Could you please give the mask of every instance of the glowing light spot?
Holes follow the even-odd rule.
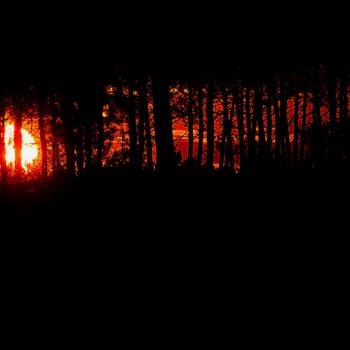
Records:
[[[34,160],[38,157],[38,149],[34,139],[26,130],[22,128],[22,167],[27,171],[29,165],[33,164]],[[15,162],[14,136],[14,126],[10,124],[5,127],[5,135],[6,153],[5,155],[7,164],[10,166],[14,166]]]

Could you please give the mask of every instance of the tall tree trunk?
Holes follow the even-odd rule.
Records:
[[[161,172],[170,172],[176,167],[176,163],[173,140],[171,111],[170,106],[170,100],[169,85],[166,79],[157,75],[154,75],[152,83],[154,114],[154,118],[157,155],[157,169]]]
[[[224,166],[225,154],[226,144],[226,140],[228,136],[229,132],[229,125],[228,104],[228,99],[226,87],[224,84],[220,84],[221,92],[223,100],[223,124],[221,140],[220,150],[219,169],[222,170]],[[226,157],[227,159],[227,154]]]
[[[206,166],[209,170],[213,169],[214,159],[214,109],[213,109],[215,90],[214,82],[211,78],[208,83],[207,107],[207,157]]]
[[[330,129],[330,156],[331,160],[335,160],[338,156],[336,148],[336,130],[337,108],[336,85],[336,78],[334,70],[333,72],[333,67],[329,66],[327,68],[327,81],[328,99],[329,107]]]
[[[38,101],[38,116],[39,120],[40,142],[41,146],[42,164],[42,176],[45,180],[46,179],[48,175],[48,171],[47,150],[47,145],[45,128],[44,111],[45,98],[43,96],[39,96]]]
[[[15,167],[16,173],[21,173],[23,169],[22,166],[22,117],[23,119],[22,103],[21,98],[17,98],[15,109],[15,117],[14,136],[15,158]]]
[[[202,164],[203,152],[203,147],[204,131],[204,127],[203,106],[203,97],[202,84],[199,84],[198,89],[198,109],[199,127],[198,142],[197,163],[197,168],[201,168]]]
[[[270,87],[268,85],[267,88],[267,99],[266,103],[267,123],[267,146],[266,144],[267,150],[267,156],[271,161],[272,151],[272,104]]]
[[[83,140],[83,124],[81,120],[78,121],[77,130],[76,144],[77,150],[77,165],[78,175],[79,177],[83,176],[84,170],[84,159]]]
[[[340,81],[340,108],[341,120],[344,121],[348,119],[349,111],[348,91],[348,83],[347,70],[343,69],[342,75]]]
[[[291,150],[289,134],[288,120],[287,109],[288,105],[287,104],[288,99],[287,96],[285,82],[283,78],[281,76],[280,81],[280,100],[281,98],[280,107],[280,108],[281,130],[285,144],[285,159],[288,165],[290,163],[291,159]]]
[[[52,146],[52,175],[54,178],[57,174],[59,170],[59,157],[58,152],[57,131],[57,122],[58,114],[57,109],[56,102],[54,98],[53,97],[51,101],[50,99],[50,104],[51,124]]]
[[[264,125],[263,117],[262,102],[262,87],[259,83],[255,88],[254,107],[254,119],[257,120],[258,127],[259,145],[259,156],[260,160],[266,161],[266,143]]]
[[[194,126],[193,105],[193,88],[191,84],[189,84],[188,107],[188,160],[188,165],[192,168],[193,163],[193,159],[194,151],[193,153],[194,143]]]
[[[314,70],[313,84],[313,124],[314,128],[318,128],[322,125],[321,112],[320,107],[321,109],[320,94],[320,86],[319,67]]]
[[[146,140],[147,167],[149,171],[153,171],[153,156],[152,151],[153,149],[152,138],[150,120],[150,116],[148,106],[148,98],[147,83],[146,79],[139,84],[140,88],[139,92],[140,100],[140,118],[144,120]],[[140,146],[140,160],[143,159],[143,151]],[[140,143],[142,143],[141,134],[143,129],[139,128],[140,138]],[[142,151],[142,156],[141,154]]]
[[[340,82],[340,114],[341,130],[341,134],[343,151],[343,155],[346,160],[350,160],[350,150],[348,146],[349,142],[347,138],[349,126],[348,121],[349,112],[348,89],[348,71],[344,66],[341,73]]]
[[[104,120],[103,115],[100,110],[99,112],[98,110],[97,117],[97,130],[98,134],[97,145],[97,156],[96,158],[97,168],[100,169],[102,168],[102,160],[104,144]]]
[[[321,137],[322,129],[321,107],[320,84],[320,70],[318,66],[314,71],[313,82],[313,108],[312,112],[313,116],[312,135],[312,155],[314,163],[318,165],[321,160],[322,156],[322,135]]]
[[[304,153],[305,143],[306,131],[307,111],[307,106],[308,100],[307,102],[308,97],[308,93],[305,88],[303,100],[302,124],[300,136],[300,151],[299,160],[301,163],[304,159]]]
[[[73,110],[72,103],[73,103],[67,95],[63,95],[61,99],[61,103],[62,115],[64,130],[64,136],[66,155],[66,160],[67,174],[70,178],[75,176],[75,167],[74,142],[73,131],[74,133],[73,126]]]
[[[269,89],[274,109],[275,129],[275,144],[274,151],[275,159],[278,160],[280,159],[283,154],[283,158],[285,154],[285,150],[283,134],[281,125],[280,108],[278,103],[277,88],[276,80],[274,77],[270,83],[269,88]]]
[[[145,140],[145,121],[146,117],[145,114],[147,113],[146,109],[148,109],[147,103],[147,99],[145,102],[143,91],[143,82],[142,80],[138,82],[138,97],[139,95],[138,104],[139,116],[137,128],[138,128],[139,143],[138,144],[138,164],[140,169],[143,169],[144,162]]]
[[[244,127],[244,119],[243,104],[244,102],[243,89],[242,85],[234,90],[234,99],[236,100],[237,112],[237,117],[238,133],[239,137],[240,157],[240,164],[241,172],[245,170],[245,163],[246,161],[245,156],[246,158],[245,152]],[[234,106],[232,103],[232,113]]]
[[[233,95],[231,106],[230,114],[228,118],[228,123],[226,137],[227,138],[226,143],[226,153],[225,166],[224,164],[225,169],[227,169],[235,171],[234,155],[232,137],[232,132],[234,115],[235,105],[235,99]]]
[[[130,80],[129,83],[129,126],[130,148],[130,165],[132,169],[137,169],[138,167],[138,156],[137,139],[136,114],[135,107],[134,88],[133,84]]]
[[[91,123],[91,119],[87,117],[86,116],[86,120],[84,122],[84,135],[85,161],[85,170],[88,175],[91,172],[92,162],[92,140]]]
[[[247,125],[247,129],[248,147],[248,157],[249,161],[250,161],[255,158],[255,140],[252,132],[251,113],[250,103],[251,99],[251,90],[249,84],[246,89],[245,102],[246,121]]]
[[[1,174],[2,182],[6,184],[7,182],[7,173],[6,154],[5,133],[5,112],[1,107],[0,116],[0,162]]]
[[[298,156],[299,134],[299,94],[300,93],[296,92],[295,97],[294,116],[294,131],[293,150],[293,160],[294,164],[296,164],[298,160]]]

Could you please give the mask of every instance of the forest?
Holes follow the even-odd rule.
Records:
[[[308,173],[346,171],[350,162],[349,65],[343,62],[335,64],[327,63],[280,66],[276,65],[264,66],[253,64],[234,65],[223,69],[170,69],[130,65],[104,64],[87,67],[78,65],[46,67],[18,72],[15,79],[4,74],[0,87],[0,161],[1,187],[10,186],[19,182],[80,178],[103,173],[120,174],[136,174],[148,173],[169,174],[222,173],[236,175],[282,173]]]

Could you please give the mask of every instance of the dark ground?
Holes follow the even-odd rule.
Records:
[[[246,344],[305,344],[305,338],[334,344],[338,340],[329,334],[332,326],[341,334],[345,324],[335,314],[342,309],[346,289],[348,258],[349,176],[278,176],[242,178],[216,175],[182,176],[163,178],[152,176],[110,176],[44,185],[29,184],[7,191],[1,190],[1,248],[3,292],[8,293],[4,300],[14,300],[11,304],[11,317],[21,314],[26,342],[43,343],[43,331],[50,342],[67,342],[66,337],[78,338],[78,342],[102,344],[112,337],[118,343],[126,336],[128,343],[155,344],[209,344],[213,347],[243,338]],[[39,325],[40,335],[28,330]],[[42,320],[34,323],[33,314]]]

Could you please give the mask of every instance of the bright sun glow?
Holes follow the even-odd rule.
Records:
[[[26,170],[28,170],[27,166],[33,163],[33,162],[38,156],[38,149],[35,143],[34,139],[26,130],[22,128],[22,167]],[[7,125],[5,128],[6,157],[7,164],[15,164],[14,136],[14,125]]]

